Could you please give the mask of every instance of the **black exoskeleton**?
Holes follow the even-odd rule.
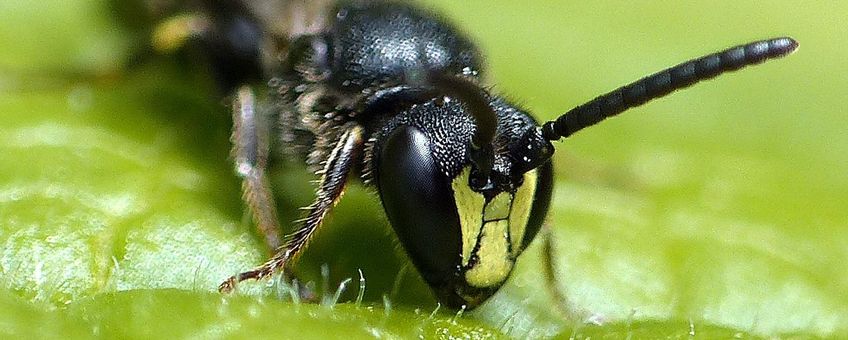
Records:
[[[364,181],[377,186],[392,225],[422,275],[444,303],[456,308],[463,305],[475,306],[493,293],[506,279],[515,258],[539,230],[550,199],[551,168],[548,160],[553,148],[541,136],[535,122],[527,113],[481,89],[478,79],[483,60],[469,39],[432,14],[406,5],[392,3],[345,4],[338,8],[326,32],[298,37],[292,42],[287,56],[272,83],[279,95],[282,138],[287,144],[309,145],[308,163],[323,174],[316,203],[312,206],[303,227],[286,240],[283,252],[260,270],[247,273],[238,279],[266,276],[301,249],[342,191],[349,173],[359,173]],[[471,170],[474,175],[463,184],[474,183],[481,193],[481,200],[490,201],[503,191],[513,196],[524,183],[524,174],[546,163],[530,185],[541,188],[524,195],[523,219],[513,226],[522,237],[502,241],[508,245],[498,255],[497,272],[472,286],[466,282],[465,272],[487,263],[478,253],[484,226],[482,205],[473,214],[479,217],[474,226],[462,226],[460,218],[463,202],[457,202],[452,183],[468,165],[475,151],[470,146],[475,135],[481,135],[479,158],[486,167]],[[483,132],[477,132],[478,122],[491,117],[491,121]],[[547,150],[535,154],[527,146]],[[503,220],[509,215],[508,203]],[[464,241],[465,233],[473,237]]]
[[[376,186],[391,225],[414,264],[441,302],[453,308],[474,308],[491,296],[508,278],[516,259],[540,231],[551,199],[553,141],[631,108],[718,74],[788,54],[798,46],[793,39],[783,38],[754,42],[681,64],[623,87],[580,106],[557,119],[540,126],[527,112],[481,86],[482,57],[471,41],[438,16],[407,4],[388,2],[347,2],[331,7],[319,28],[303,34],[290,34],[279,63],[266,67],[259,59],[268,41],[281,41],[270,32],[255,29],[260,26],[247,5],[225,5],[209,0],[208,35],[202,36],[225,86],[235,92],[233,150],[237,171],[243,178],[245,198],[261,231],[277,253],[264,265],[226,280],[218,289],[230,292],[238,281],[264,278],[286,268],[303,249],[343,191],[351,175],[358,175],[364,183]],[[320,176],[316,198],[298,229],[281,240],[273,197],[266,173],[271,138],[279,138],[283,145],[306,155],[307,162]],[[269,117],[256,111],[254,95],[247,85],[254,79],[256,67],[263,69],[274,94],[274,113]]]

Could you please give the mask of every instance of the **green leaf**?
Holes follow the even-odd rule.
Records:
[[[787,34],[799,40],[802,48],[793,56],[704,84],[624,114],[557,145],[555,195],[548,221],[553,247],[554,286],[547,285],[541,237],[521,258],[511,281],[484,306],[462,315],[440,308],[399,248],[372,188],[352,187],[295,269],[319,297],[331,300],[345,279],[351,278],[337,304],[296,304],[276,281],[240,285],[237,297],[214,293],[221,279],[262,262],[267,252],[242,209],[239,184],[228,161],[230,120],[207,77],[178,57],[137,56],[144,49],[146,16],[118,18],[108,10],[134,4],[93,0],[30,2],[12,0],[0,3],[0,44],[0,71],[0,283],[0,337],[30,338],[331,337],[445,338],[532,337],[618,338],[843,337],[848,335],[848,228],[848,140],[844,90],[848,84],[845,44],[848,34],[840,14],[848,12],[843,4],[765,5],[759,2],[634,4],[541,2],[532,4],[503,1],[432,1],[478,40],[487,55],[495,90],[517,99],[546,120],[593,96],[682,60],[749,40]],[[298,165],[290,165],[276,171],[275,184],[282,220],[294,220],[312,198],[311,176]],[[550,290],[557,289],[570,308],[563,314]],[[365,279],[364,300],[357,306],[360,269]]]
[[[473,339],[493,338],[498,334],[467,320],[440,318],[400,311],[386,312],[380,309],[342,304],[331,307],[312,304],[295,305],[273,300],[237,297],[226,298],[214,293],[196,293],[179,290],[136,290],[114,294],[106,294],[74,304],[68,312],[81,318],[92,325],[95,334],[107,338],[143,338],[160,337],[165,334],[173,338],[255,338],[342,337],[355,339],[379,337],[388,338],[438,337],[445,335]],[[127,315],[133,316],[129,321]]]

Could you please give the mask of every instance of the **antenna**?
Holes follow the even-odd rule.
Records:
[[[662,97],[676,90],[685,88],[699,82],[713,78],[723,73],[734,71],[744,67],[759,64],[771,59],[783,57],[795,51],[798,46],[798,42],[789,37],[773,38],[737,46],[712,54],[688,61],[656,73],[596,98],[567,112],[555,120],[547,122],[542,126],[542,134],[545,139],[553,141],[568,137],[584,128],[594,125],[607,118],[614,116],[631,108],[639,106],[651,100]]]

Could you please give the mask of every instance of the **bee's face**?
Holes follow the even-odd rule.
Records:
[[[535,132],[535,126],[527,115],[499,101],[493,103],[499,115],[498,150],[490,177],[493,184],[487,190],[479,190],[473,183],[474,166],[468,161],[468,143],[474,128],[471,118],[462,112],[463,106],[455,101],[434,101],[415,106],[397,118],[384,129],[377,146],[376,181],[388,218],[414,264],[442,302],[452,307],[474,308],[492,295],[509,277],[516,259],[538,232],[550,201],[551,189],[551,167],[546,157],[529,162],[526,150],[537,144],[528,142],[528,131]],[[439,118],[438,124],[431,120],[431,115]]]

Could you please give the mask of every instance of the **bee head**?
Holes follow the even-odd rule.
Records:
[[[448,89],[445,95],[421,95],[428,100],[411,105],[389,121],[377,135],[374,142],[373,174],[386,212],[394,230],[418,270],[442,302],[454,308],[474,308],[493,294],[509,277],[516,259],[538,232],[549,204],[551,193],[551,166],[549,160],[554,148],[542,136],[536,122],[522,110],[475,87],[469,90],[480,94],[463,93],[465,84],[459,82],[458,89]]]

